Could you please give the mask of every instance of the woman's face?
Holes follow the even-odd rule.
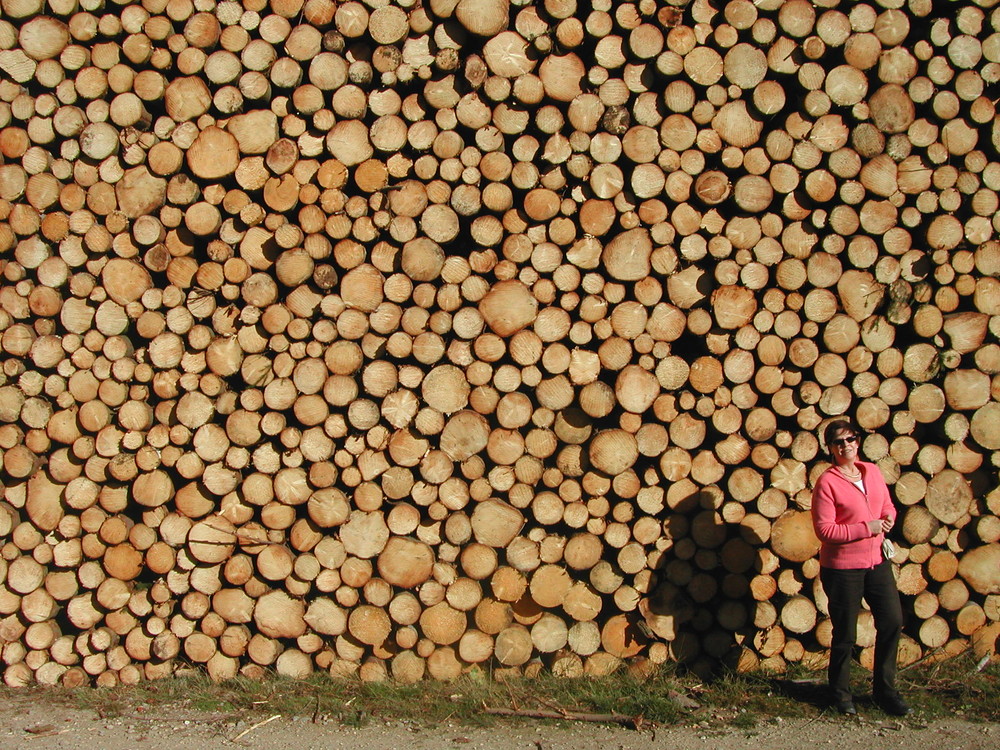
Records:
[[[849,464],[854,462],[858,455],[858,439],[856,434],[852,430],[845,428],[836,431],[831,438],[829,448],[834,461],[839,465]]]

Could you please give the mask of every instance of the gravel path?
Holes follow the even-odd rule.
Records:
[[[881,715],[848,720],[826,715],[816,719],[772,722],[747,730],[729,728],[718,730],[706,724],[634,729],[579,723],[557,728],[524,722],[483,729],[447,724],[429,730],[405,723],[372,721],[362,728],[343,727],[335,720],[260,715],[246,720],[179,707],[159,707],[146,711],[131,708],[126,715],[101,717],[92,710],[76,710],[28,696],[0,705],[0,748],[23,750],[160,750],[208,750],[245,747],[257,750],[396,750],[425,750],[515,748],[530,750],[648,750],[745,749],[800,750],[804,747],[859,748],[865,750],[909,750],[922,747],[937,750],[995,750],[1000,744],[1000,723],[976,724],[960,721],[924,722],[918,717],[896,722]]]

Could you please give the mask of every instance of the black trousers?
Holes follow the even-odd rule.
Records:
[[[828,607],[832,625],[832,640],[828,675],[833,701],[851,700],[850,677],[850,664],[857,633],[857,622],[863,596],[873,615],[876,631],[873,678],[873,693],[878,696],[895,694],[897,651],[902,628],[902,611],[898,591],[890,562],[884,561],[876,567],[869,569],[842,569],[821,568],[821,581],[829,601]]]

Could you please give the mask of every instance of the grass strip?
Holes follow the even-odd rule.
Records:
[[[336,722],[348,726],[363,726],[373,721],[405,722],[420,727],[440,726],[445,722],[468,726],[489,726],[512,721],[570,722],[574,715],[605,715],[616,718],[608,723],[751,728],[763,723],[796,719],[808,720],[832,713],[825,696],[825,676],[819,671],[793,670],[783,674],[725,672],[708,681],[669,666],[641,679],[625,670],[607,677],[560,678],[545,674],[533,679],[492,679],[488,672],[475,671],[451,683],[423,682],[416,685],[359,682],[317,674],[300,681],[275,676],[259,681],[240,678],[216,684],[194,669],[182,676],[125,687],[65,689],[59,688],[0,689],[5,698],[24,698],[26,689],[35,700],[47,700],[94,710],[101,716],[155,715],[159,708],[182,708],[211,712],[233,720],[253,721],[276,714]],[[901,671],[899,688],[916,712],[903,721],[920,722],[957,717],[971,721],[996,721],[1000,715],[1000,670],[996,664],[981,668],[968,655],[920,665]],[[861,693],[856,699],[862,714],[880,717],[880,711]],[[855,689],[864,684],[867,675],[856,666]]]

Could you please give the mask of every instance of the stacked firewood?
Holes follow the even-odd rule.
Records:
[[[703,671],[724,660],[745,669],[822,662],[831,635],[809,515],[812,483],[827,464],[818,435],[830,418],[853,416],[866,433],[861,449],[891,483],[900,511],[895,562],[908,616],[902,659],[996,652],[1000,626],[1000,127],[994,90],[1000,77],[1000,11],[990,2],[875,1],[347,0],[0,0],[0,655],[6,684],[130,684],[200,664],[215,678],[324,671],[371,680],[451,679],[474,668],[513,673],[597,674],[677,660]],[[862,617],[862,661],[871,660],[872,624]]]

